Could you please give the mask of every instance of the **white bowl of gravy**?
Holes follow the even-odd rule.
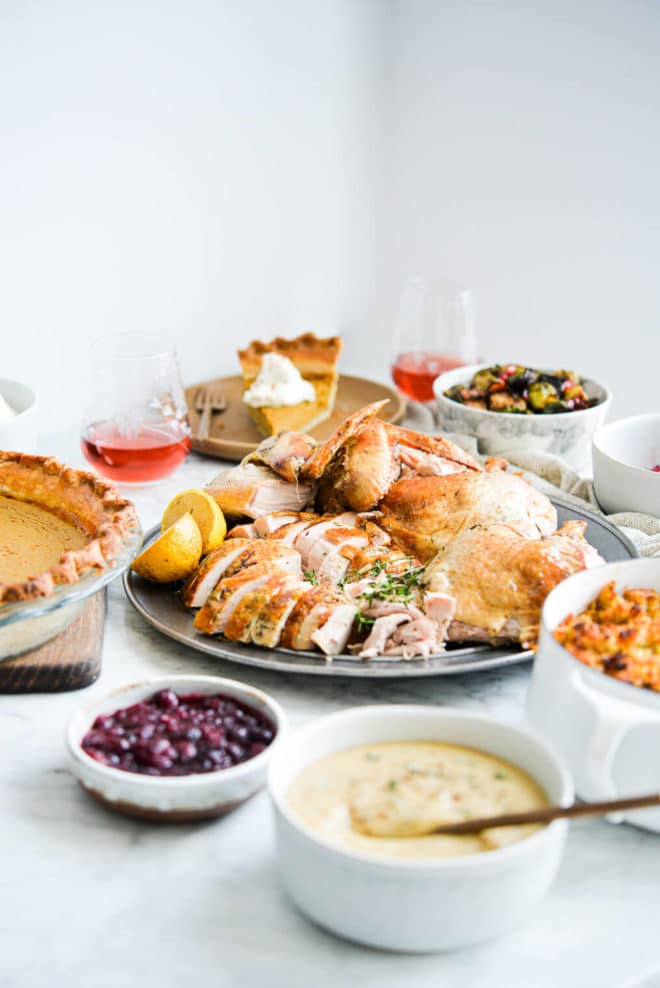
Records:
[[[432,706],[390,705],[352,708],[315,721],[284,741],[270,762],[269,787],[274,809],[280,874],[288,896],[313,921],[340,936],[374,947],[397,951],[430,952],[460,947],[494,938],[520,925],[552,885],[562,856],[567,828],[566,821],[555,821],[548,826],[492,830],[477,836],[428,834],[438,813],[437,823],[573,801],[573,788],[569,772],[552,750],[528,731],[502,724],[488,717]]]

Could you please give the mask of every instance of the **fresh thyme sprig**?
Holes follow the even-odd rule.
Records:
[[[371,628],[375,622],[375,618],[366,615],[359,609],[356,615],[356,626],[358,631],[362,631]]]
[[[375,579],[358,597],[363,610],[368,610],[372,605],[374,600],[391,601],[409,605],[413,603],[423,575],[425,567],[412,565],[402,573],[387,573],[385,560],[378,560],[371,568],[368,575]]]

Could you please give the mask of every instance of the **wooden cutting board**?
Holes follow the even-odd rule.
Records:
[[[0,662],[0,693],[57,692],[81,689],[93,683],[100,674],[106,604],[106,592],[104,588],[86,601],[82,613],[64,630],[38,648]]]
[[[260,435],[242,400],[243,378],[237,375],[201,382],[186,389],[189,419],[192,430],[192,446],[195,451],[211,456],[234,461],[238,461],[255,449],[264,437]],[[339,378],[338,390],[334,408],[329,418],[310,431],[313,437],[322,441],[329,437],[345,418],[367,404],[384,399],[389,401],[380,414],[383,419],[395,423],[400,422],[405,414],[405,399],[394,389],[374,381],[342,374]],[[209,436],[205,441],[196,438],[200,415],[194,407],[198,388],[211,386],[222,392],[227,404],[226,410],[211,417]]]

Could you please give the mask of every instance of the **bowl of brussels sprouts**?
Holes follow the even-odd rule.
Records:
[[[549,453],[562,458],[580,471],[588,465],[591,436],[604,422],[611,400],[611,393],[606,387],[569,370],[542,370],[516,364],[481,364],[458,368],[441,375],[433,382],[439,423],[441,430],[476,437],[480,453],[491,455],[504,455],[517,451],[536,451]]]

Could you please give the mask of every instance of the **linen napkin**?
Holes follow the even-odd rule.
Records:
[[[578,474],[573,468],[560,458],[548,453],[512,449],[501,451],[500,456],[521,469],[533,485],[548,495],[560,493],[566,501],[574,501],[577,506],[586,506],[595,514],[603,517],[623,531],[636,547],[642,557],[660,557],[660,518],[637,512],[624,512],[605,515],[598,505],[591,480]],[[439,433],[430,407],[409,400],[404,425],[409,428],[432,435]],[[486,458],[478,454],[476,438],[470,435],[442,432],[450,439],[482,461]]]

